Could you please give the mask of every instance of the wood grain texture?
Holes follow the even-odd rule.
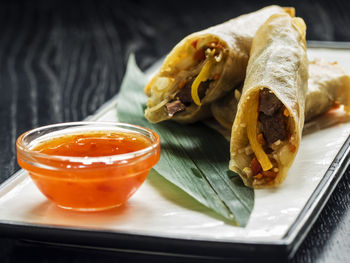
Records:
[[[94,112],[105,102],[117,93],[124,73],[127,59],[130,53],[134,52],[141,68],[145,69],[168,52],[181,38],[190,33],[221,22],[237,15],[255,10],[266,5],[265,1],[168,1],[42,1],[0,1],[0,143],[2,147],[0,154],[0,183],[6,179],[18,169],[15,153],[15,141],[18,135],[27,130],[41,125],[65,121],[81,120]],[[347,262],[350,255],[350,170],[348,169],[310,232],[291,262]],[[97,262],[104,261],[127,262],[149,261],[160,262],[193,262],[193,260],[165,257],[156,257],[106,252],[87,251],[80,249],[67,249],[23,244],[15,240],[0,239],[0,262],[51,262]],[[350,2],[342,0],[328,1],[269,1],[269,3],[279,3],[285,6],[292,5],[296,7],[298,15],[304,18],[308,26],[307,37],[312,40],[343,41],[350,41]]]

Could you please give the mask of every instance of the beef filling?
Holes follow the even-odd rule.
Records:
[[[179,100],[175,100],[171,102],[170,102],[165,105],[167,109],[168,115],[169,117],[173,117],[174,114],[178,112],[184,111],[185,109],[185,105]]]
[[[203,99],[205,95],[207,90],[209,87],[210,82],[214,81],[212,80],[208,80],[204,82],[201,82],[198,89],[198,95],[201,101]]]
[[[282,103],[273,93],[269,92],[266,88],[260,91],[259,102],[259,120],[262,125],[262,132],[267,143],[269,145],[273,143],[278,140],[284,141],[287,137],[287,130],[286,119],[283,113],[284,107]]]
[[[193,77],[190,81],[186,82],[186,83],[175,96],[175,100],[169,102],[165,105],[167,109],[168,115],[169,117],[173,117],[177,112],[180,112],[185,110],[187,106],[190,106],[193,101],[191,94],[191,87],[194,80],[194,78]],[[198,90],[199,98],[202,99],[205,95],[206,90],[209,88],[210,80],[200,83]]]
[[[283,105],[281,101],[272,93],[267,89],[265,87],[264,89],[260,91],[259,102],[259,111],[264,113],[266,115],[270,116],[274,115],[277,111],[283,107]]]
[[[192,84],[194,80],[194,78],[193,78],[185,84],[175,96],[175,98],[181,101],[185,106],[189,106],[192,102],[191,89]]]
[[[265,139],[268,145],[270,145],[276,141],[279,140],[284,141],[287,137],[287,131],[286,127],[285,118],[283,114],[283,111],[280,110],[273,115],[269,116],[261,112],[259,115],[259,120],[262,124],[262,131]]]
[[[191,94],[191,89],[194,79],[192,79],[186,83],[175,96],[175,98],[181,101],[185,106],[189,106],[193,101]],[[198,90],[198,94],[200,99],[202,99],[205,95],[206,90],[210,87],[209,86],[211,80],[206,80],[208,81],[202,82],[200,84]]]

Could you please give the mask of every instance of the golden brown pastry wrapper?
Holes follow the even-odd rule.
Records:
[[[259,29],[254,37],[244,85],[238,106],[238,110],[232,128],[230,152],[231,151],[230,169],[239,174],[247,186],[255,188],[261,188],[277,186],[284,180],[295,157],[299,147],[304,121],[305,96],[307,90],[308,68],[305,37],[306,26],[302,18],[292,18],[285,14],[277,14],[270,17]],[[288,137],[285,142],[281,142],[280,147],[271,153],[256,150],[259,144],[250,142],[252,137],[256,141],[258,129],[253,130],[254,135],[248,138],[249,130],[252,135],[252,127],[258,126],[257,120],[252,117],[257,115],[259,100],[259,91],[266,88],[276,96],[283,104],[288,113]],[[257,157],[264,170],[275,171],[277,175],[273,178],[265,176],[261,179],[251,173],[250,167],[253,157]],[[261,161],[258,156],[267,156],[271,163]],[[247,150],[250,146],[253,151]]]

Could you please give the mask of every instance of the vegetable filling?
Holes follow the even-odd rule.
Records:
[[[194,103],[198,106],[201,106],[201,100],[205,97],[206,93],[209,88],[210,84],[216,81],[220,78],[220,74],[213,74],[214,66],[222,61],[223,53],[224,52],[223,47],[220,43],[216,42],[211,42],[203,46],[198,48],[198,40],[192,41],[191,47],[195,49],[193,53],[193,59],[198,64],[195,66],[201,66],[199,73],[193,76],[189,76],[181,81],[177,85],[177,90],[179,90],[175,95],[173,99],[164,105],[165,106],[169,119],[179,112],[185,111],[187,106],[188,107]]]
[[[268,89],[266,88],[260,90],[258,97],[248,108],[248,114],[247,118],[248,122],[247,127],[247,133],[250,145],[255,156],[250,163],[249,167],[245,167],[243,170],[248,176],[259,182],[268,182],[275,179],[279,170],[277,162],[278,157],[277,153],[287,144],[287,140],[290,136],[287,125],[289,116],[289,112],[278,98]]]

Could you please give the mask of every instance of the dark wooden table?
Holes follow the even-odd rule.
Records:
[[[127,59],[130,53],[135,53],[140,68],[145,69],[169,51],[173,45],[186,35],[192,32],[221,22],[238,15],[258,9],[267,4],[261,1],[95,1],[1,1],[0,7],[0,182],[6,180],[20,167],[16,164],[15,141],[18,135],[27,130],[41,125],[60,122],[81,120],[93,113],[105,102],[117,93],[124,73]],[[349,168],[291,262],[348,262],[350,255],[350,169]],[[100,251],[77,248],[61,248],[53,246],[24,243],[15,239],[0,238],[0,262],[99,262],[103,261],[126,262],[152,261],[157,262],[189,262],[193,260],[167,256],[157,256]],[[304,18],[308,26],[308,40],[335,41],[350,41],[350,2],[337,0],[332,1],[293,1],[283,2],[284,6],[291,5],[296,7],[297,15]],[[265,260],[272,261],[273,255]]]

